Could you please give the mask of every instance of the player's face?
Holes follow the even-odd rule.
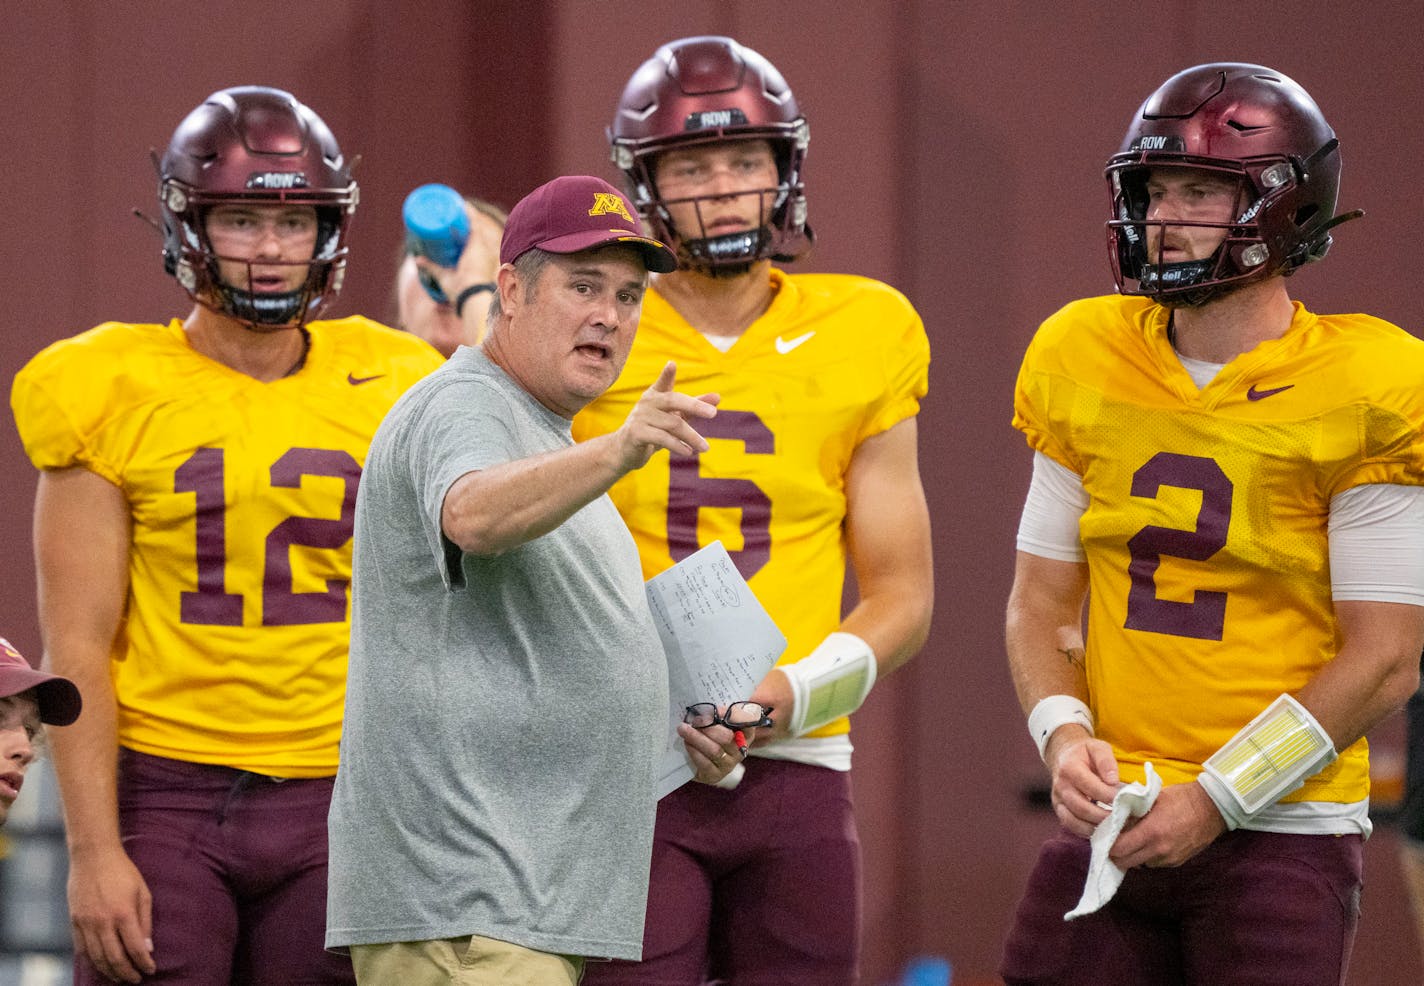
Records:
[[[427,341],[448,358],[460,345],[476,345],[479,340],[468,336],[463,323],[450,305],[437,303],[420,283],[414,259],[407,256],[399,268],[397,283],[398,322],[399,327]]]
[[[626,361],[636,331],[648,275],[640,254],[630,247],[614,246],[570,255],[556,255],[539,274],[530,295],[521,283],[516,285],[514,304],[505,310],[512,316],[502,345],[512,364],[508,369],[548,409],[569,418],[613,384]]]
[[[286,293],[300,289],[308,275],[308,263],[314,254],[318,232],[318,222],[315,207],[302,205],[225,204],[213,207],[206,217],[206,230],[213,250],[219,257],[219,275],[224,283],[239,290],[261,293]]]
[[[762,139],[738,139],[664,152],[654,160],[654,179],[660,196],[669,211],[673,225],[684,237],[702,239],[760,228],[767,223],[774,206],[779,174],[771,143]]]
[[[31,692],[0,698],[0,761],[0,825],[7,819],[9,810],[20,790],[26,770],[35,757],[35,743],[42,730],[37,701]]]
[[[1239,217],[1244,208],[1240,182],[1205,170],[1181,167],[1158,167],[1151,170],[1147,183],[1148,198],[1147,219],[1170,222],[1174,220],[1228,225]],[[1150,262],[1168,264],[1208,259],[1225,238],[1226,229],[1197,226],[1151,225],[1146,229]]]

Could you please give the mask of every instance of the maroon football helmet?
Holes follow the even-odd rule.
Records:
[[[299,327],[316,315],[340,290],[346,263],[345,234],[358,201],[358,189],[347,162],[327,125],[309,108],[285,91],[257,85],[223,89],[210,96],[179,124],[158,166],[165,267],[196,302],[255,327]],[[223,283],[205,226],[207,210],[222,204],[294,204],[315,206],[318,220],[317,242],[303,286],[280,295],[252,292]]]
[[[608,130],[613,162],[625,174],[631,196],[655,236],[673,246],[682,264],[702,270],[739,269],[762,257],[789,262],[806,253],[812,243],[801,171],[809,142],[809,128],[788,85],[775,67],[761,55],[725,36],[688,37],[664,45],[632,75],[622,94],[613,123]],[[653,160],[665,150],[746,137],[770,141],[778,166],[779,184],[761,192],[767,224],[759,230],[709,237],[704,230],[677,230],[654,181]]]
[[[1303,264],[1323,258],[1331,244],[1330,228],[1363,212],[1335,215],[1340,168],[1337,137],[1308,93],[1289,77],[1263,66],[1237,63],[1211,63],[1190,68],[1171,77],[1144,102],[1131,121],[1119,152],[1106,165],[1112,212],[1107,226],[1110,257],[1119,291],[1176,306],[1200,305],[1245,284],[1294,271]],[[1241,182],[1241,216],[1232,223],[1167,222],[1148,220],[1147,180],[1152,167],[1179,166],[1205,170]],[[1213,256],[1205,260],[1165,264],[1148,254],[1148,226],[1206,226],[1225,230],[1225,239]]]

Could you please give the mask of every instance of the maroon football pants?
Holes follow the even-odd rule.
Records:
[[[159,971],[142,982],[199,986],[349,986],[355,982],[349,957],[324,951],[327,879],[327,818],[333,778],[276,780],[247,772],[156,757],[121,748],[119,764],[119,811],[124,848],[143,876],[153,897],[153,955]],[[75,958],[75,986],[111,986],[82,955]]]
[[[741,784],[730,792],[691,781],[659,802],[642,962],[589,962],[582,986],[693,986],[711,981],[738,986],[852,986],[857,982],[861,909],[859,843],[853,819],[849,773],[818,767],[751,757]]]
[[[1343,982],[1358,920],[1362,870],[1361,836],[1295,835],[1236,830],[1223,835],[1180,867],[1130,869],[1115,897],[1100,911],[1068,922],[1062,918],[1079,900],[1090,861],[1090,842],[1063,830],[1045,844],[1022,899],[1006,947],[1001,971],[1008,986],[1234,986],[1336,986]]]

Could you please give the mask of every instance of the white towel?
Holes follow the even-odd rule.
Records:
[[[1130,817],[1142,817],[1153,806],[1162,788],[1162,781],[1150,762],[1146,762],[1145,767],[1145,783],[1132,783],[1120,787],[1114,798],[1110,813],[1095,829],[1090,838],[1091,848],[1091,860],[1082,895],[1077,906],[1063,916],[1067,920],[1093,913],[1110,901],[1125,877],[1125,872],[1109,860],[1109,852]]]

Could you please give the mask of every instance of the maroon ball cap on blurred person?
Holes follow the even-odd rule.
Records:
[[[0,698],[12,696],[34,689],[37,697],[41,720],[46,723],[62,726],[72,724],[80,714],[82,703],[78,688],[68,679],[34,669],[20,653],[5,638],[0,638]]]

